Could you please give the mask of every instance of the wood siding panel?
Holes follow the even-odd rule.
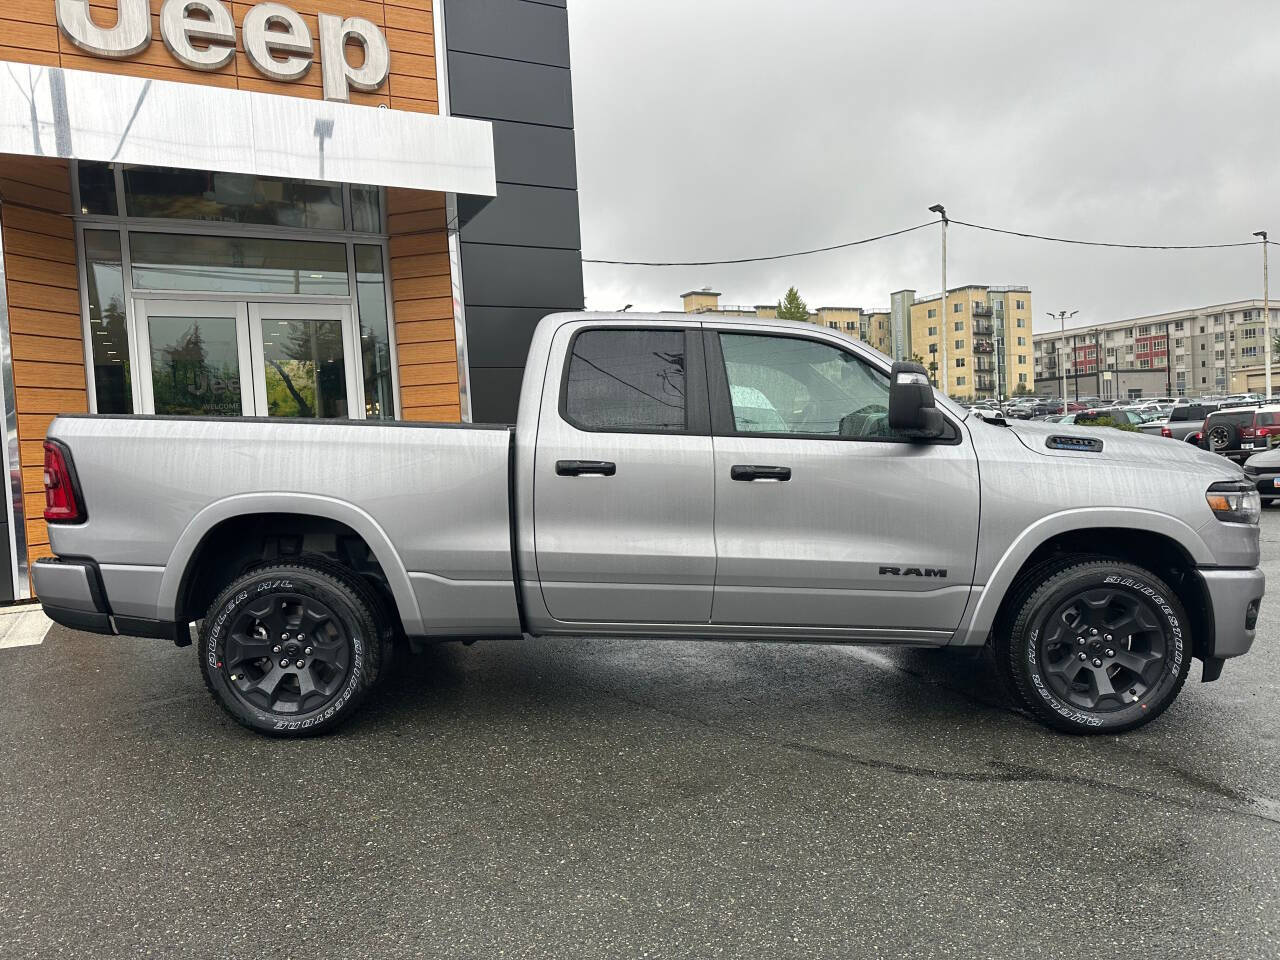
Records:
[[[387,190],[392,299],[394,306],[398,369],[401,394],[401,412],[404,419],[458,421],[461,417],[457,360],[443,195],[405,190]]]
[[[49,423],[56,414],[87,411],[85,368],[68,162],[62,160],[8,156],[0,164],[0,192],[8,202],[0,207],[0,223],[6,251],[6,273],[19,443],[19,455],[28,542],[28,562],[48,554],[48,535],[43,519],[43,439]]]

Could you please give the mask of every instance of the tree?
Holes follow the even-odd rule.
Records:
[[[777,304],[777,317],[783,319],[807,322],[809,318],[809,313],[806,302],[801,298],[796,288],[792,286],[788,290],[782,300]]]
[[[1032,394],[1033,391],[1024,383],[1018,383],[1013,392],[1015,396],[1026,396]]]

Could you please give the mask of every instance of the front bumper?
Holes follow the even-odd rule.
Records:
[[[35,592],[47,616],[55,622],[77,630],[107,634],[115,633],[97,569],[92,563],[54,558],[41,558],[32,565],[32,581]]]
[[[1195,570],[1203,583],[1208,601],[1212,624],[1211,646],[1205,652],[1205,656],[1221,659],[1239,656],[1248,652],[1254,641],[1259,608],[1265,588],[1265,576],[1260,569],[1202,569]]]

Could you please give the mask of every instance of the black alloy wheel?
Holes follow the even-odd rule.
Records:
[[[1051,560],[1022,574],[1013,586],[992,640],[998,664],[1017,699],[1040,721],[1051,728],[1077,733],[1117,733],[1149,723],[1173,702],[1185,682],[1193,655],[1189,621],[1174,590],[1150,571],[1125,561],[1073,554]]]
[[[1235,429],[1228,424],[1220,423],[1211,428],[1208,435],[1210,446],[1215,452],[1224,450],[1230,447],[1235,437]]]
[[[222,666],[234,695],[256,708],[279,714],[297,714],[324,707],[338,695],[351,670],[350,638],[340,618],[322,601],[299,594],[283,592],[265,594],[239,610],[224,643]]]
[[[1138,701],[1149,692],[1164,670],[1167,648],[1159,616],[1144,598],[1110,587],[1083,590],[1059,604],[1046,620],[1040,642],[1040,653],[1049,687],[1063,700],[1090,711],[1119,708]]]
[[[212,696],[239,723],[260,732],[281,736],[307,736],[331,729],[351,714],[378,679],[391,647],[390,617],[371,587],[355,573],[334,563],[301,561],[260,567],[237,578],[215,600],[201,625],[199,650],[202,673]]]

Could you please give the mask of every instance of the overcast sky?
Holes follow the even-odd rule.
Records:
[[[707,259],[765,254],[857,239],[929,220],[928,205],[942,201],[954,218],[1037,233],[1142,244],[1247,241],[1254,230],[1280,228],[1280,2],[1142,0],[982,2],[978,0],[574,0],[569,5],[584,258]],[[1038,330],[1051,326],[1046,311],[1075,308],[1086,324],[1261,295],[1261,250],[1155,252],[1090,249],[990,235],[952,226],[947,284],[1031,285]],[[711,284],[732,304],[772,303],[793,283],[812,306],[888,307],[890,292],[905,287],[932,294],[940,288],[940,237],[934,228],[852,250],[765,264],[694,268],[584,267],[588,308],[677,309],[682,291]]]

